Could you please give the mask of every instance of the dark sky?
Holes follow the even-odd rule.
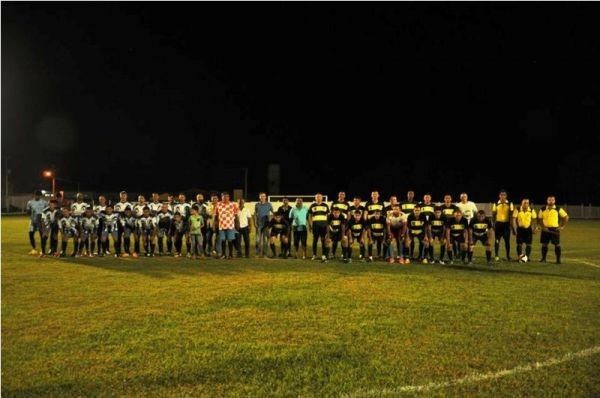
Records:
[[[539,204],[550,191],[557,194],[560,202],[600,202],[600,7],[595,4],[536,3],[454,4],[408,3],[381,4],[299,3],[236,4],[232,3],[2,3],[2,148],[3,172],[8,164],[16,192],[49,185],[41,177],[42,168],[54,166],[59,177],[80,181],[84,190],[176,191],[191,188],[230,189],[243,186],[243,168],[248,166],[250,194],[267,188],[267,164],[281,164],[281,193],[313,193],[320,189],[331,196],[338,189],[365,196],[376,187],[386,196],[415,188],[419,198],[426,189],[437,199],[446,191],[455,195],[466,189],[476,201],[493,201],[499,188],[507,188],[515,201],[526,194]]]

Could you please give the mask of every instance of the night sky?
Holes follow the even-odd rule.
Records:
[[[2,3],[2,176],[9,165],[14,191],[25,192],[48,186],[40,171],[53,165],[59,177],[80,181],[82,190],[99,192],[132,191],[177,191],[197,188],[223,190],[243,186],[243,169],[248,166],[250,195],[267,188],[267,164],[281,164],[281,193],[308,194],[320,191],[333,196],[338,188],[367,197],[371,189],[404,197],[407,188],[415,188],[418,199],[428,190],[437,202],[446,191],[456,196],[464,189],[474,201],[490,202],[503,187],[515,201],[526,195],[541,204],[548,193],[555,193],[560,203],[600,202],[600,7],[596,4],[535,3],[457,4],[405,3],[370,5],[351,3],[266,3],[260,4],[206,3]],[[72,184],[59,181],[59,186],[74,189]]]

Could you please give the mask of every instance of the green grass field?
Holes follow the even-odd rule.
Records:
[[[185,258],[117,259],[112,258],[42,259],[28,256],[27,219],[6,217],[2,221],[2,396],[353,396],[593,397],[600,393],[600,222],[571,221],[563,236],[564,265],[501,263],[491,269],[483,264],[483,249],[475,251],[479,262],[472,266],[407,265],[380,263],[327,264],[295,260],[206,260],[194,262]],[[534,243],[534,260],[539,259],[539,242]],[[564,356],[588,349],[593,350],[575,357]]]

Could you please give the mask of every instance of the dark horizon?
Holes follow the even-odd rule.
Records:
[[[444,193],[468,192],[473,201],[488,202],[495,200],[500,189],[507,189],[513,202],[526,196],[541,204],[548,194],[555,194],[560,203],[600,203],[600,165],[598,151],[600,124],[600,7],[595,4],[434,4],[418,3],[372,4],[286,3],[253,4],[175,3],[2,3],[2,188],[8,165],[13,192],[29,192],[50,185],[40,172],[54,166],[59,177],[80,182],[82,191],[115,192],[120,190],[174,192],[194,188],[221,190],[243,187],[244,168],[249,168],[249,197],[267,189],[267,164],[281,164],[281,194],[310,194],[321,190],[332,198],[339,189],[366,197],[373,188],[402,199],[411,187],[420,199],[427,190],[438,202]]]

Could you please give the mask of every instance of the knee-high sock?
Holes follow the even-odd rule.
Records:
[[[489,263],[491,260],[491,250],[486,250],[486,259]]]
[[[532,245],[528,244],[526,246],[526,256],[529,257],[530,257],[532,249]]]
[[[509,258],[510,258],[510,239],[505,239],[505,243],[506,257]]]
[[[467,255],[469,257],[467,257],[469,262],[471,262],[473,257],[473,252],[471,251],[469,251]]]
[[[41,240],[41,250],[42,254],[45,254],[46,250],[46,245],[48,237],[47,236],[43,236]]]
[[[541,250],[542,256],[542,260],[546,260],[547,253],[548,251],[548,247],[546,246],[542,246]]]
[[[36,248],[35,240],[34,236],[35,232],[29,232],[29,236],[30,244],[33,250],[34,249]]]
[[[335,240],[332,244],[332,254],[335,256],[337,250],[338,242],[336,241]]]
[[[372,252],[373,246],[372,244],[368,244],[368,254],[370,258],[372,256]]]
[[[522,252],[522,244],[517,244],[516,248],[517,252],[517,255],[520,256],[521,256]]]
[[[558,263],[561,259],[561,246],[559,245],[555,245],[555,249],[556,259]]]
[[[444,261],[443,260],[446,253],[446,246],[444,245],[443,244],[440,248],[440,260]]]

